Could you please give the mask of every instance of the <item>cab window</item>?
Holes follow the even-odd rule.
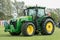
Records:
[[[43,9],[38,9],[38,14],[37,15],[38,17],[42,17],[44,15],[44,11],[46,10]]]
[[[33,15],[31,16],[36,15],[36,13],[35,9],[29,9],[29,14],[30,16]]]

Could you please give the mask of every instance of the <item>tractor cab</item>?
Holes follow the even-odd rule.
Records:
[[[38,18],[43,16],[44,14],[45,16],[45,7],[28,7],[28,8],[24,10],[24,15],[27,16],[33,16],[33,18]]]

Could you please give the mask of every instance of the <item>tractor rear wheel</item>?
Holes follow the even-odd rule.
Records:
[[[27,36],[31,36],[34,35],[35,31],[35,25],[34,24],[30,22],[25,22],[27,23],[24,23],[21,30],[23,35]]]
[[[42,22],[42,25],[41,34],[46,35],[51,35],[54,31],[54,23],[52,19],[48,18]]]

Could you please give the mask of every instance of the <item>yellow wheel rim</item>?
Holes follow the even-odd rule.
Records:
[[[32,25],[28,25],[27,29],[27,33],[30,35],[33,33],[34,29]]]
[[[46,25],[46,28],[47,32],[51,33],[53,29],[53,24],[50,22],[49,21]]]

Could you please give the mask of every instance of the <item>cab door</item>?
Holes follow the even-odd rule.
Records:
[[[40,26],[40,22],[42,22],[40,20],[42,19],[41,16],[42,18],[45,14],[45,9],[39,8],[37,10],[37,20],[36,18],[37,28],[36,26],[37,30],[41,30]]]
[[[33,20],[35,20],[36,16],[36,9],[34,8],[28,10],[28,15],[33,17]]]

